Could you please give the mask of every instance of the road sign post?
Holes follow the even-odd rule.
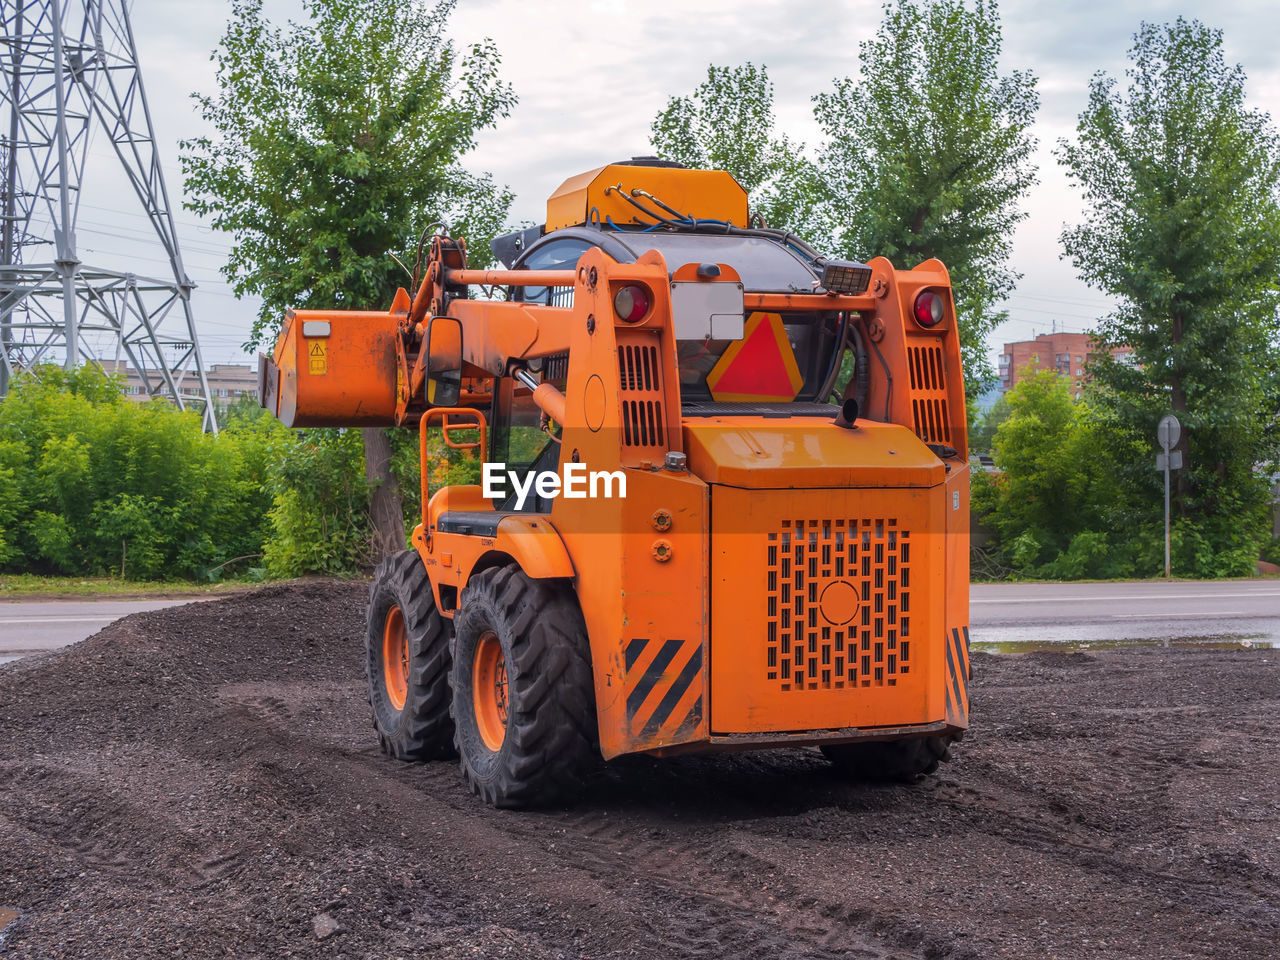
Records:
[[[1181,451],[1172,451],[1180,439],[1181,427],[1176,417],[1170,414],[1163,417],[1159,423],[1157,433],[1160,444],[1164,452],[1157,456],[1157,469],[1162,469],[1164,474],[1164,574],[1167,579],[1171,578],[1170,472],[1174,469],[1180,469],[1182,465]]]

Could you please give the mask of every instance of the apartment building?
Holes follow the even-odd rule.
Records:
[[[243,395],[256,395],[257,385],[257,369],[247,364],[212,364],[205,370],[210,393],[218,404],[228,403]],[[141,401],[147,399],[148,395],[141,376],[125,362],[102,361],[101,365],[109,372],[123,374],[125,382],[125,393],[129,398]],[[187,395],[200,395],[199,385],[194,375],[189,374],[184,378],[182,392]]]
[[[1077,397],[1088,377],[1085,367],[1089,357],[1097,348],[1092,333],[1063,333],[1041,334],[1033,340],[1006,343],[999,358],[998,373],[1002,388],[1007,391],[1015,386],[1020,375],[1029,369],[1053,369],[1067,377]],[[1124,358],[1132,354],[1132,349],[1125,347],[1111,350],[1113,356]]]

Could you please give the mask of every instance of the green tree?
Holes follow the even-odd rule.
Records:
[[[830,230],[825,214],[825,191],[815,165],[804,157],[804,145],[778,133],[773,107],[774,91],[765,66],[748,63],[735,67],[709,66],[706,79],[688,96],[672,97],[651,123],[651,142],[660,157],[697,169],[719,169],[729,171],[750,194],[753,212],[758,212],[768,226],[785,228],[821,246]]]
[[[984,413],[973,416],[974,424],[969,437],[969,444],[972,449],[984,451],[991,448],[998,429],[1009,416],[1011,411],[1010,405],[1007,395],[1003,395]]]
[[[1118,299],[1121,307],[1101,321],[1096,335],[1104,347],[1131,346],[1132,362],[1118,362],[1103,350],[1094,365],[1098,401],[1133,435],[1146,439],[1143,461],[1153,452],[1156,423],[1171,410],[1181,419],[1185,468],[1177,473],[1175,567],[1185,573],[1247,573],[1264,538],[1268,484],[1258,465],[1275,460],[1278,438],[1269,433],[1276,410],[1276,315],[1280,290],[1280,141],[1265,115],[1246,105],[1244,70],[1224,60],[1221,32],[1180,18],[1170,25],[1142,24],[1131,47],[1127,90],[1102,73],[1094,77],[1074,142],[1062,141],[1057,153],[1089,204],[1084,222],[1063,232],[1062,244],[1084,280]],[[1158,503],[1159,475],[1144,461],[1117,477],[1147,502]]]
[[[1136,450],[1104,417],[1084,403],[1072,399],[1069,380],[1054,370],[1024,372],[1016,386],[1005,395],[1007,414],[994,432],[993,451],[998,473],[993,477],[983,473],[975,474],[974,509],[995,532],[1006,562],[1021,575],[1065,579],[1092,576],[1132,575],[1147,553],[1154,560],[1154,527],[1143,542],[1134,538],[1109,543],[1109,532],[1128,508],[1113,488],[1114,459],[1131,460]]]
[[[217,134],[184,142],[182,159],[190,207],[233,236],[233,248],[224,272],[238,295],[258,295],[264,301],[250,340],[255,347],[275,334],[288,308],[386,309],[415,260],[418,237],[431,221],[449,221],[455,235],[466,236],[479,261],[488,262],[488,242],[505,220],[511,197],[488,177],[470,174],[459,164],[479,133],[510,113],[516,97],[498,77],[500,57],[491,41],[476,44],[460,55],[444,33],[456,0],[428,4],[415,0],[303,0],[306,19],[283,30],[265,17],[262,0],[233,0],[230,22],[214,55],[219,93],[195,98],[202,116]],[[405,541],[399,494],[390,465],[392,453],[385,430],[364,431],[366,467],[373,482],[372,509],[380,554],[403,548]]]
[[[999,72],[1002,38],[996,3],[979,0],[971,7],[963,0],[891,0],[876,35],[860,45],[859,76],[837,80],[833,91],[815,96],[815,114],[825,136],[818,163],[831,194],[830,214],[841,227],[835,242],[844,256],[860,259],[882,254],[903,268],[933,257],[941,258],[951,273],[958,311],[967,390],[971,396],[981,391],[992,374],[985,347],[986,337],[1006,315],[996,307],[1011,292],[1018,276],[1008,265],[1013,228],[1025,217],[1017,203],[1035,181],[1031,127],[1038,105],[1035,77],[1028,71]]]

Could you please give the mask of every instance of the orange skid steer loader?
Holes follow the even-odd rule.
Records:
[[[387,312],[295,310],[260,368],[261,403],[290,427],[417,425],[423,454],[423,516],[408,549],[377,568],[368,607],[367,674],[375,726],[384,751],[403,760],[459,759],[469,787],[491,805],[511,807],[567,800],[600,757],[814,746],[849,776],[911,780],[932,771],[967,727],[969,499],[965,404],[955,312],[947,270],[935,260],[901,272],[881,257],[866,264],[828,259],[786,231],[750,226],[746,194],[730,175],[640,159],[571,177],[549,200],[545,225],[500,237],[492,246],[504,269],[468,270],[464,241],[436,236],[414,296],[401,289]],[[483,464],[480,482],[427,491],[427,437],[440,434],[450,447],[474,450]],[[484,286],[506,287],[506,301],[472,298]]]

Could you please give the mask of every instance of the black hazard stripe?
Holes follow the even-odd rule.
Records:
[[[643,672],[638,681],[627,697],[627,715],[629,720],[634,717],[681,648],[681,642],[675,639],[666,641],[650,664]],[[627,652],[630,659],[630,647]],[[652,641],[645,640],[645,645]],[[636,661],[631,658],[631,664]],[[630,674],[627,681],[631,680]]]
[[[627,690],[626,709],[629,728],[634,729],[633,724],[649,697],[663,680],[669,668],[692,646],[692,650],[675,678],[668,678],[669,686],[662,694],[636,739],[643,740],[652,739],[658,732],[673,721],[673,713],[691,688],[702,684],[703,651],[701,643],[675,640],[655,641],[648,638],[632,638],[622,651],[627,672],[625,684]],[[696,730],[701,724],[703,713],[703,698],[701,692],[678,721],[676,735]],[[634,670],[655,643],[660,644],[651,661],[640,670]]]
[[[629,641],[625,651],[625,665],[628,672],[632,669],[635,663],[643,652],[650,640],[643,638],[634,638]]]
[[[954,725],[967,725],[968,706],[967,679],[967,658],[961,645],[960,631],[956,627],[946,639],[947,668],[946,689],[946,714],[948,722]]]
[[[701,678],[702,668],[702,646],[698,644],[688,661],[662,698],[640,734],[641,739],[651,738],[665,725],[672,712],[693,683]],[[701,697],[693,706],[701,717]]]

